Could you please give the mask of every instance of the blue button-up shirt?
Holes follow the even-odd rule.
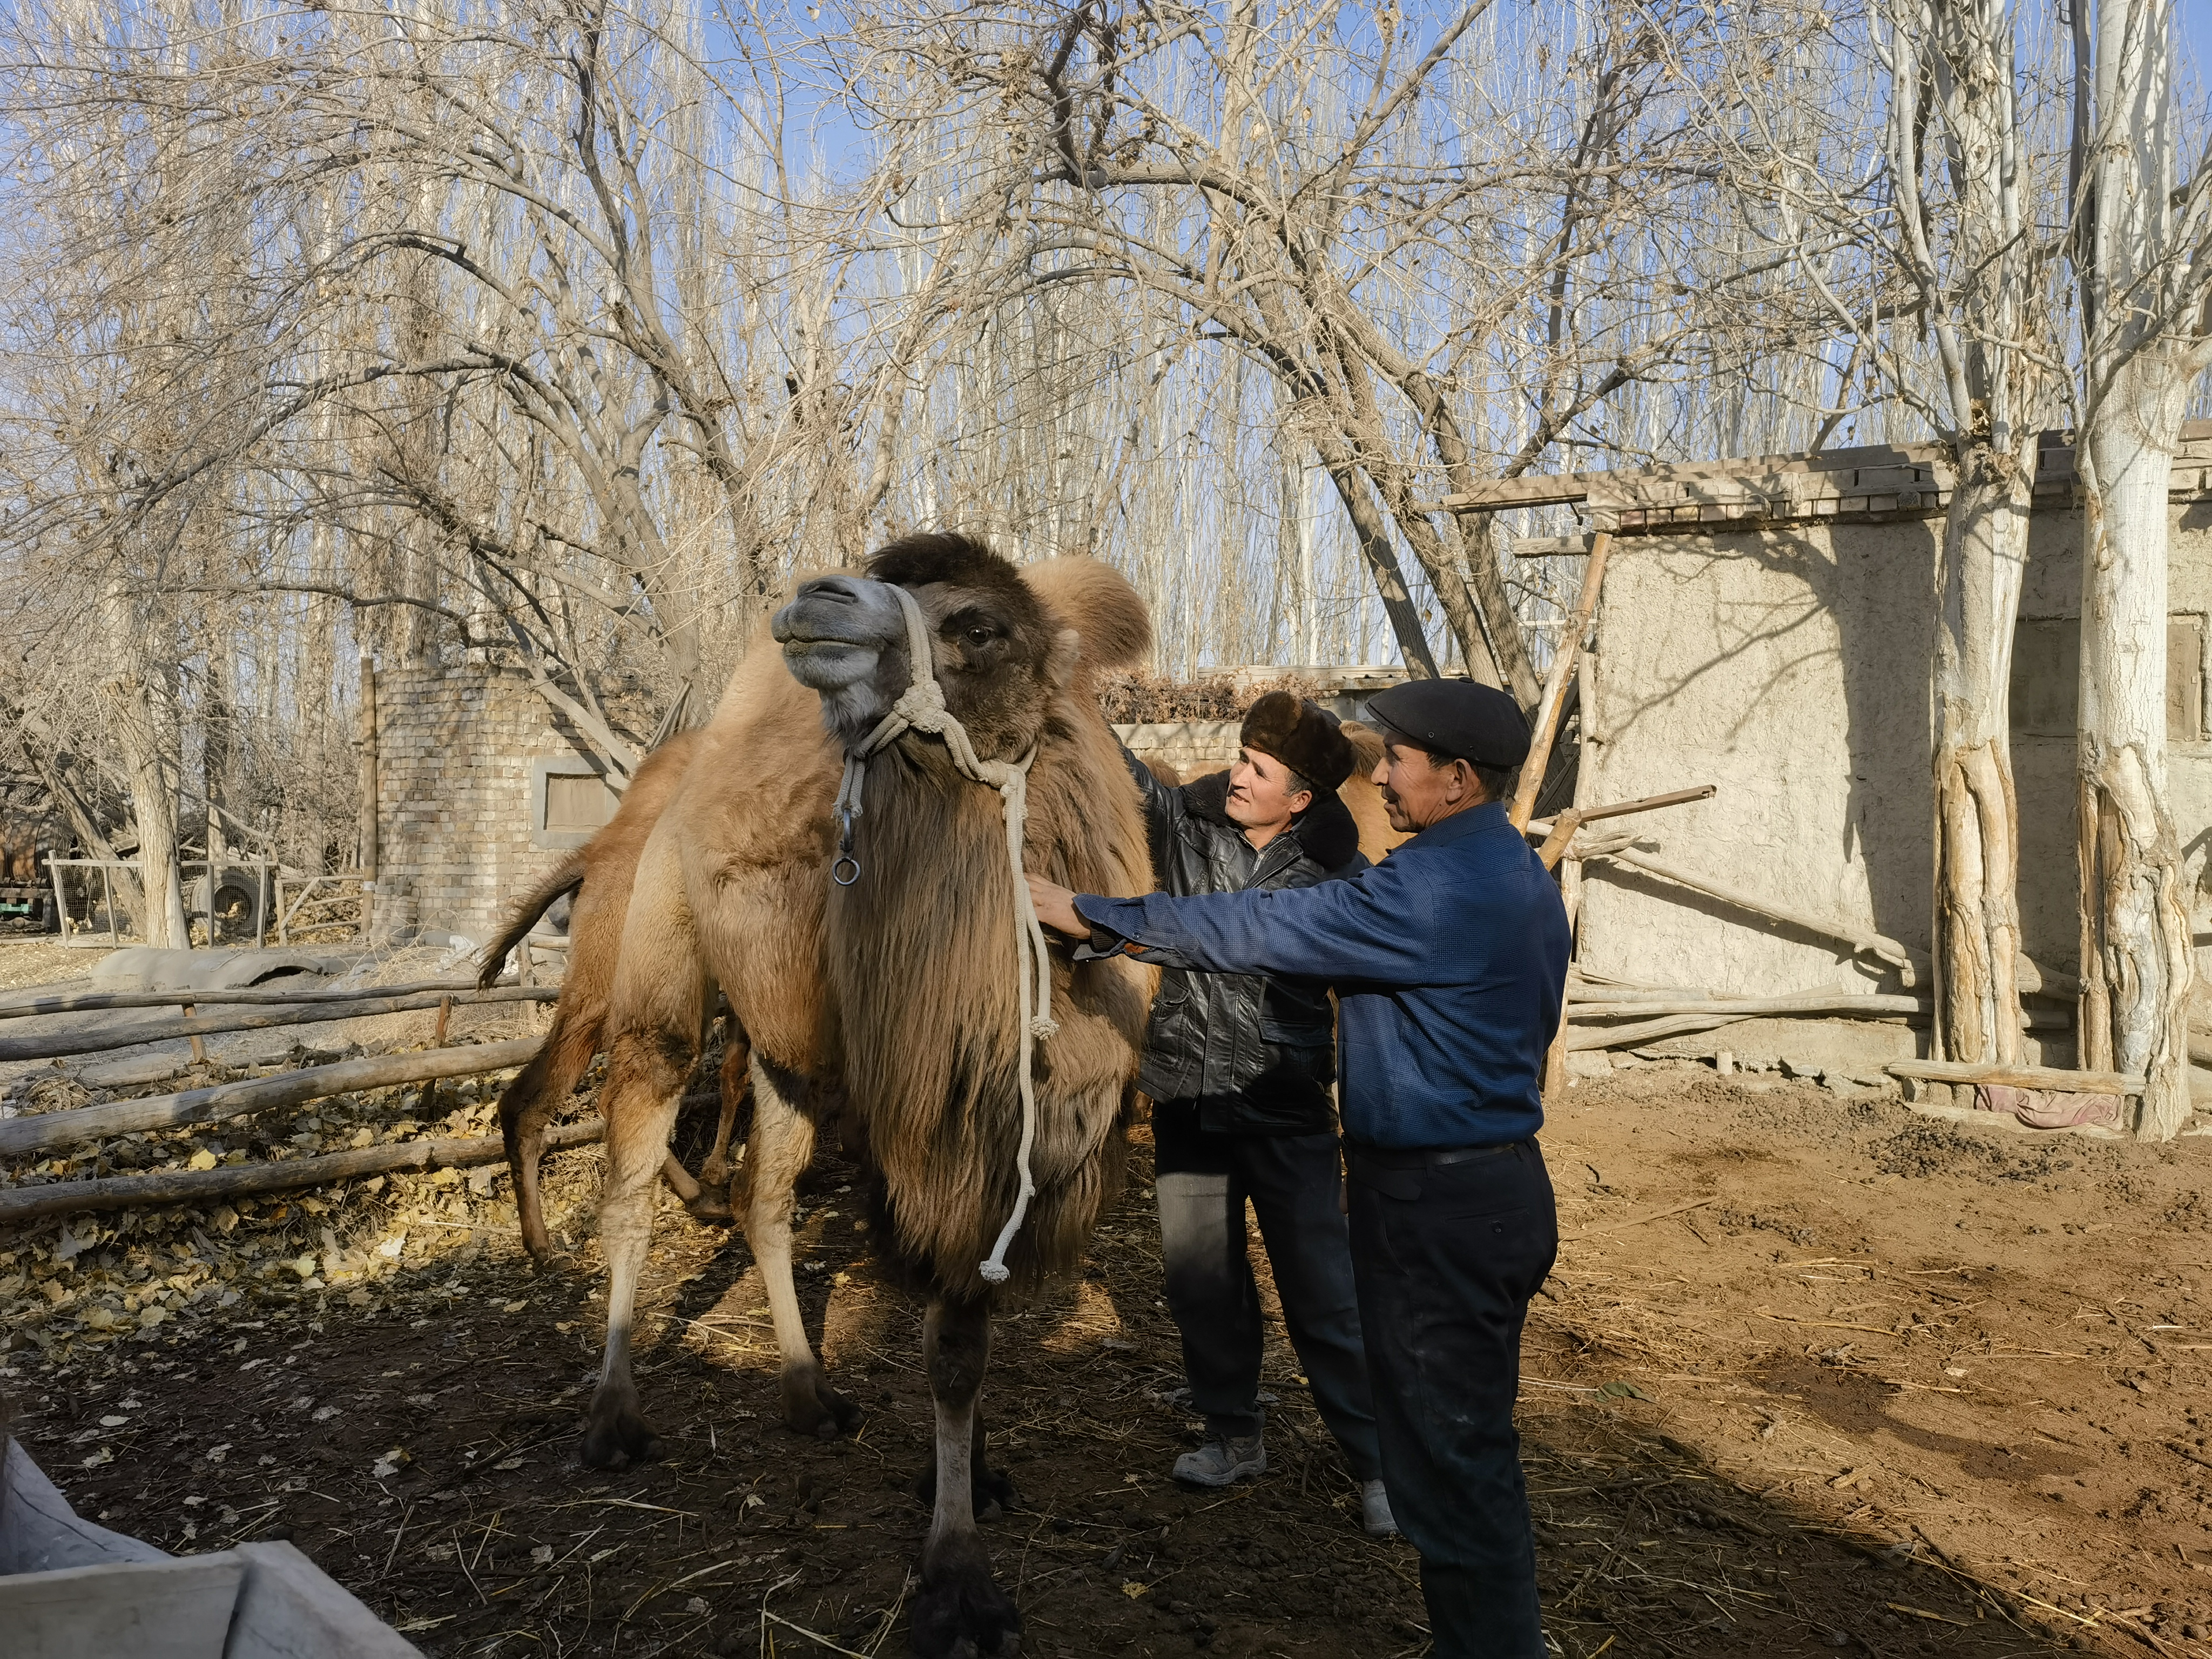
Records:
[[[1497,1144],[1530,1136],[1541,1126],[1540,1088],[1545,1054],[1559,1020],[1571,940],[1563,905],[1551,878],[1499,803],[1486,803],[1440,821],[1357,877],[1294,890],[1114,899],[1080,895],[1076,907],[1094,928],[1094,948],[1121,948],[1145,960],[1208,971],[1306,976],[1330,982],[1340,997],[1340,1108],[1345,1133],[1353,1143],[1397,1150]]]

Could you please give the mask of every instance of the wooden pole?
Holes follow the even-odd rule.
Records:
[[[441,999],[439,1004],[431,1048],[434,1049],[445,1048],[448,1021],[453,1005],[453,999],[449,996]],[[437,1080],[434,1078],[424,1081],[418,1114],[426,1120],[435,1115],[437,1102]]]
[[[232,989],[100,993],[43,997],[33,992],[27,999],[0,1003],[0,1019],[67,1013],[180,1006],[185,1005],[306,1006],[318,1002],[331,1004],[355,1001],[368,996],[397,996],[451,992],[465,994],[478,989],[473,979],[417,981],[350,989],[325,988],[294,990],[255,987]],[[501,980],[497,988],[513,987],[514,980]]]
[[[1620,850],[1592,856],[1639,871],[1756,915],[1803,929],[1816,935],[1850,944],[1855,950],[1875,956],[1897,966],[1906,987],[1916,986],[1929,969],[1929,957],[1897,940],[1844,921],[1788,907],[1717,880],[1692,873],[1643,854]]]
[[[1840,993],[1810,993],[1768,998],[1718,999],[1683,999],[1648,1001],[1589,1000],[1569,996],[1570,1016],[1580,1023],[1599,1018],[1706,1014],[1771,1018],[1802,1014],[1864,1015],[1873,1017],[1902,1015],[1927,1017],[1933,1012],[1930,1000],[1911,995]]]
[[[528,1037],[493,1043],[360,1058],[179,1092],[0,1120],[0,1158],[34,1155],[113,1135],[168,1129],[252,1115],[346,1093],[421,1082],[432,1079],[471,1076],[526,1064],[542,1045],[540,1038]]]
[[[106,1051],[196,1035],[210,1035],[422,1010],[438,1006],[442,998],[434,993],[409,996],[366,997],[236,1013],[204,1019],[149,1021],[118,1030],[52,1034],[41,1036],[0,1040],[0,1061],[34,1060]],[[489,991],[446,994],[447,998],[471,1004],[557,1000],[558,990],[551,988],[501,987]]]
[[[501,1161],[506,1157],[502,1137],[496,1136],[416,1139],[315,1157],[142,1176],[53,1182],[0,1193],[0,1226],[58,1213],[172,1205],[204,1205],[392,1172],[469,1167]],[[544,1141],[547,1151],[598,1141],[604,1133],[603,1121],[594,1118],[550,1127]]]
[[[1613,534],[1608,530],[1600,530],[1595,534],[1576,607],[1562,635],[1544,687],[1530,748],[1509,815],[1516,829],[1524,828],[1530,818],[1556,737],[1568,678],[1571,674],[1597,603]]]
[[[1717,785],[1708,784],[1623,802],[1582,809],[1567,809],[1574,813],[1577,825],[1585,825],[1606,819],[1709,799],[1717,793]],[[1524,833],[1532,836],[1550,836],[1558,822],[1557,818],[1534,819],[1525,826]]]
[[[189,1035],[190,1053],[194,1065],[204,1065],[207,1058],[203,1037],[198,1030],[195,1029]],[[180,1008],[183,1020],[192,1021],[196,1014],[196,1004],[185,1001]],[[210,910],[210,928],[212,928],[212,914]]]
[[[2105,1071],[2078,1071],[2036,1066],[1984,1065],[1954,1062],[1911,1060],[1887,1063],[1882,1069],[1891,1076],[1957,1085],[1991,1084],[2033,1090],[2140,1096],[2147,1087],[2145,1077]]]

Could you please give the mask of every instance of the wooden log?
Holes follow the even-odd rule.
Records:
[[[1876,956],[1897,967],[1908,987],[1915,984],[1930,968],[1928,955],[1869,929],[1838,919],[1798,909],[1640,854],[1624,849],[1600,855],[1604,860],[1639,871],[1758,915],[1852,945],[1856,951]]]
[[[141,1176],[58,1182],[0,1193],[0,1226],[56,1214],[170,1205],[204,1205],[398,1171],[469,1167],[501,1161],[506,1157],[501,1137],[422,1139],[314,1157]],[[544,1143],[548,1151],[599,1140],[605,1126],[596,1118],[549,1128]]]
[[[440,993],[471,994],[478,989],[474,980],[451,981],[437,980],[358,988],[290,990],[262,986],[220,990],[189,990],[152,992],[90,993],[64,996],[31,996],[0,1003],[0,1019],[71,1012],[107,1012],[185,1006],[288,1006],[350,1001],[370,996],[397,996]],[[495,989],[513,986],[516,981],[504,979]]]
[[[1787,907],[1707,877],[1695,874],[1628,848],[1591,849],[1578,855],[1589,861],[1609,861],[1641,871],[1757,915],[1850,945],[1897,966],[1906,987],[1916,986],[1933,967],[1928,953],[1842,920]],[[2017,960],[2017,981],[2022,993],[2063,998],[2079,993],[2078,979],[2043,968],[2023,954]]]
[[[260,1112],[362,1090],[476,1074],[526,1064],[543,1040],[531,1037],[492,1043],[356,1059],[184,1091],[0,1120],[0,1158],[37,1153],[117,1134],[173,1128]]]
[[[1887,1063],[1883,1069],[1891,1076],[1956,1085],[1996,1085],[2027,1089],[2067,1092],[2141,1096],[2147,1084],[2142,1077],[2109,1072],[2092,1072],[2027,1066],[2000,1066],[1926,1060],[1902,1060]]]
[[[1578,824],[1584,825],[1606,819],[1709,799],[1717,793],[1717,785],[1708,784],[1623,802],[1573,810]],[[1523,832],[1531,836],[1549,836],[1557,821],[1554,817],[1531,820]]]
[[[1631,1025],[1595,1029],[1586,1028],[1571,1030],[1564,1042],[1566,1051],[1577,1052],[1634,1047],[1679,1036],[1695,1035],[1759,1016],[1699,1014],[1654,1019]]]
[[[301,1006],[233,1013],[213,1018],[150,1022],[104,1032],[58,1032],[29,1038],[0,1039],[0,1061],[34,1060],[116,1049],[179,1038],[431,1009],[445,1000],[473,1004],[557,1000],[557,988],[513,986],[472,993],[425,993],[410,996],[359,996],[343,1001],[314,1000]]]
[[[1902,994],[1817,993],[1767,998],[1727,999],[1713,998],[1652,1001],[1569,999],[1570,1018],[1579,1020],[1721,1013],[1732,1017],[1784,1017],[1793,1014],[1930,1015],[1932,1000]]]
[[[1516,829],[1527,826],[1545,775],[1563,709],[1567,678],[1572,672],[1599,598],[1613,538],[1610,529],[1595,532],[1576,605],[1562,634],[1542,693],[1530,748],[1522,767],[1518,787],[1509,811],[1509,818]]]

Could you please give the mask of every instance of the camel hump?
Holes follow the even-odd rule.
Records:
[[[1086,674],[1136,665],[1149,653],[1153,636],[1148,611],[1143,600],[1126,579],[1103,562],[1087,556],[1071,554],[1022,567],[1022,576],[1039,599],[1080,637],[1078,673]]]
[[[1373,727],[1356,720],[1345,720],[1340,726],[1340,732],[1351,744],[1354,758],[1354,775],[1370,773],[1382,758],[1384,744],[1382,734]]]

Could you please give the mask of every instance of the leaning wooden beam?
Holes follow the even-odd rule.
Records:
[[[459,1004],[556,1000],[560,994],[557,988],[509,986],[483,992],[443,991],[398,996],[356,997],[339,1001],[318,1000],[298,1006],[219,1016],[150,1022],[108,1030],[52,1033],[33,1037],[0,1040],[0,1061],[33,1060],[110,1050],[173,1039],[431,1009],[447,1000]]]
[[[1574,1028],[1571,1024],[1563,1026],[1562,1046],[1565,1052],[1581,1052],[1638,1046],[1680,1036],[1696,1035],[1757,1016],[1698,1014],[1676,1018],[1657,1018],[1632,1025],[1601,1028]]]
[[[1626,801],[1575,810],[1577,823],[1583,826],[1613,817],[1706,799],[1717,794],[1717,785],[1707,784]],[[1524,832],[1531,836],[1547,836],[1553,831],[1557,819],[1549,817],[1530,821]]]
[[[1689,872],[1643,854],[1625,849],[1592,850],[1583,856],[1590,862],[1609,861],[1644,872],[1754,914],[1844,943],[1895,965],[1907,988],[1918,984],[1933,966],[1928,953],[1844,921],[1786,907],[1707,877]],[[2023,954],[2018,960],[2018,982],[2023,993],[2062,997],[2078,992],[2078,979],[2042,968]]]
[[[1765,918],[1851,945],[1856,951],[1873,955],[1896,966],[1908,988],[1917,983],[1930,965],[1929,956],[1893,939],[1841,920],[1799,910],[1705,876],[1693,873],[1644,854],[1623,849],[1597,855],[1601,860],[1640,871]]]
[[[1542,785],[1564,707],[1566,684],[1590,625],[1601,587],[1613,536],[1608,529],[1595,532],[1576,605],[1561,635],[1542,693],[1529,750],[1521,769],[1519,781],[1508,817],[1516,829],[1526,827]]]
[[[209,1204],[398,1171],[469,1167],[501,1161],[506,1156],[501,1136],[417,1139],[315,1157],[142,1176],[60,1182],[0,1193],[0,1226],[57,1214],[156,1206]],[[548,1151],[599,1140],[605,1126],[599,1119],[590,1119],[548,1129],[544,1144]]]
[[[2147,1087],[2144,1077],[2109,1072],[2089,1072],[2027,1066],[2000,1066],[1926,1060],[1901,1060],[1887,1064],[1883,1069],[1891,1076],[1956,1085],[1995,1085],[2028,1089],[2071,1092],[2140,1096]]]
[[[202,1006],[235,1005],[303,1005],[313,1002],[343,1002],[367,997],[474,993],[478,988],[474,979],[416,981],[349,988],[280,989],[266,985],[222,990],[98,993],[32,998],[0,1003],[0,1019],[72,1012],[101,1012],[196,1005]],[[511,977],[501,982],[505,987],[516,983]]]
[[[189,1091],[0,1120],[0,1158],[40,1152],[111,1135],[165,1129],[252,1114],[359,1091],[477,1074],[528,1063],[544,1041],[533,1036],[501,1042],[365,1057]]]
[[[1819,993],[1769,998],[1736,999],[1692,999],[1653,1002],[1569,998],[1570,1018],[1576,1020],[1692,1015],[1723,1015],[1733,1018],[1770,1018],[1801,1014],[1889,1016],[1930,1015],[1933,1006],[1930,999],[1900,994]]]

